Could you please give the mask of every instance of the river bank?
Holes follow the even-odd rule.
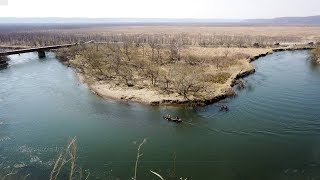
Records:
[[[59,63],[52,53],[48,53],[47,57],[40,62],[37,55],[33,53],[11,56],[11,67],[0,71],[0,90],[3,95],[0,100],[0,121],[2,121],[0,138],[2,159],[0,167],[2,174],[17,172],[23,177],[30,173],[29,179],[47,179],[60,152],[64,152],[68,138],[77,136],[78,143],[76,166],[91,170],[89,179],[128,179],[132,173],[138,144],[145,136],[148,141],[142,148],[143,156],[139,162],[139,179],[149,179],[153,177],[149,169],[156,169],[160,172],[165,172],[172,167],[175,155],[177,175],[192,179],[240,179],[268,179],[272,177],[288,179],[299,173],[302,180],[313,176],[318,177],[319,168],[311,166],[318,158],[310,156],[310,152],[314,150],[319,136],[320,88],[320,70],[312,67],[308,60],[309,55],[306,51],[276,53],[252,62],[257,69],[256,73],[244,79],[250,84],[250,89],[237,92],[239,96],[223,103],[231,109],[227,113],[218,111],[220,108],[215,105],[195,109],[157,106],[147,106],[136,103],[118,103],[98,97],[89,91],[86,85],[82,85],[76,78],[73,68],[68,68]],[[181,117],[186,123],[179,125],[165,121],[162,116],[167,114]],[[170,179],[170,174],[161,173],[166,179]],[[197,147],[197,154],[190,146]],[[106,169],[113,172],[106,175]]]
[[[223,83],[214,83],[209,87],[199,96],[191,96],[187,99],[181,95],[177,93],[166,93],[160,92],[150,86],[146,87],[140,86],[131,87],[125,86],[121,86],[115,82],[105,81],[101,81],[93,79],[80,72],[76,72],[81,82],[86,83],[92,92],[106,99],[112,99],[124,101],[130,101],[137,102],[149,105],[164,106],[204,106],[215,103],[228,97],[235,96],[236,94],[233,89],[234,86],[237,85],[239,79],[243,78],[251,74],[255,73],[255,67],[250,63],[260,58],[271,54],[275,52],[287,51],[302,50],[306,50],[313,49],[310,47],[295,47],[293,48],[281,48],[271,49],[263,48],[259,49],[259,51],[248,49],[248,51],[252,50],[248,59],[239,60],[239,64],[236,65],[224,71],[230,72],[230,77]],[[239,52],[246,51],[246,48],[242,48]]]
[[[320,46],[318,43],[316,47],[316,48],[311,51],[311,58],[315,64],[320,64]]]

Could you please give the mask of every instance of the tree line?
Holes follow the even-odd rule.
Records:
[[[246,35],[230,35],[208,34],[194,34],[182,33],[178,34],[164,33],[122,33],[106,32],[108,33],[98,33],[88,30],[74,30],[74,31],[56,28],[57,29],[37,29],[36,27],[23,29],[23,28],[0,28],[0,40],[3,45],[19,45],[24,46],[26,45],[35,47],[36,46],[40,46],[70,43],[74,43],[82,41],[88,41],[92,40],[98,42],[128,43],[133,42],[137,44],[148,44],[156,42],[157,44],[168,45],[171,43],[172,39],[180,39],[184,45],[190,46],[213,47],[217,46],[221,47],[268,47],[273,46],[278,43],[291,42],[296,42],[301,41],[301,37],[275,36],[266,36],[262,35],[258,36]]]

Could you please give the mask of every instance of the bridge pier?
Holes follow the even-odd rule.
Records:
[[[41,58],[45,58],[46,56],[45,51],[40,50],[39,52],[38,50],[38,56],[41,60]]]
[[[9,60],[8,57],[4,56],[0,56],[0,68],[6,68],[8,66],[8,62],[7,61]]]

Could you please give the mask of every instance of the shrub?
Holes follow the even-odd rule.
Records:
[[[221,73],[213,74],[206,74],[206,75],[202,77],[202,81],[204,82],[217,83],[222,84],[226,83],[229,78],[230,78],[231,74],[226,72],[219,72]]]
[[[315,49],[311,51],[311,57],[312,61],[316,62],[319,61],[320,57],[320,45],[318,45]]]

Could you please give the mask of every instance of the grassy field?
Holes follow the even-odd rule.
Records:
[[[191,34],[198,35],[196,34],[225,35],[241,35],[264,36],[269,36],[274,37],[278,36],[291,37],[301,37],[307,39],[320,39],[320,26],[257,26],[216,26],[194,25],[183,25],[179,26],[171,25],[163,26],[165,25],[151,25],[149,26],[117,26],[95,27],[89,27],[77,29],[66,29],[62,31],[67,32],[73,32],[75,31],[85,33],[89,32],[92,33],[115,34],[119,33],[132,34],[178,34],[182,33]]]
[[[23,25],[16,27],[6,27],[0,26],[0,37],[1,45],[9,45],[20,46],[27,45],[32,46],[49,45],[63,43],[68,43],[91,40],[109,42],[116,42],[133,41],[141,43],[147,43],[155,39],[160,40],[161,44],[169,44],[172,38],[183,37],[186,45],[197,46],[213,46],[218,47],[222,46],[245,47],[251,47],[254,43],[258,43],[263,46],[271,46],[277,43],[284,45],[297,44],[320,41],[320,26],[223,26],[203,25],[199,24],[197,25],[110,25],[70,25],[34,26]]]
[[[177,26],[172,25],[168,26],[160,25],[158,26],[118,26],[100,27],[96,27],[77,29],[68,29],[63,31],[67,33],[76,32],[80,35],[88,33],[104,35],[104,36],[125,34],[128,35],[165,35],[167,36],[180,34],[184,34],[188,36],[202,36],[206,37],[215,36],[229,36],[262,37],[266,39],[272,39],[284,43],[305,43],[311,41],[320,41],[320,26],[311,26],[307,27],[303,26],[209,26],[193,25],[185,26],[187,25]]]

